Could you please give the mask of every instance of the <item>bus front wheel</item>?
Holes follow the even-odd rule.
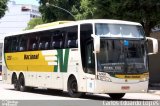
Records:
[[[112,99],[117,100],[122,98],[123,96],[124,98],[125,93],[110,93],[109,95]]]
[[[80,97],[85,93],[79,92],[78,91],[78,86],[76,78],[72,76],[72,77],[69,78],[68,83],[68,92],[69,96],[76,98]]]

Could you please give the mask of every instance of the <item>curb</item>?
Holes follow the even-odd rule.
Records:
[[[148,93],[156,95],[160,95],[160,90],[149,90]]]

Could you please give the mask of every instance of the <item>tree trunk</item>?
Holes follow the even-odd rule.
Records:
[[[149,23],[147,21],[145,24],[144,22],[144,28],[145,34],[148,38],[150,35],[151,31],[151,27]]]

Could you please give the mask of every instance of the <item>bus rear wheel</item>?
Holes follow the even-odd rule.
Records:
[[[124,98],[125,93],[110,93],[109,95],[112,99],[117,100],[122,98],[123,96]]]
[[[19,79],[20,87],[20,91],[25,92],[27,89],[25,85],[25,82],[24,75],[20,75]]]
[[[78,92],[78,86],[76,78],[72,76],[72,77],[69,78],[68,85],[68,92],[69,96],[74,97],[72,98],[77,98],[82,96],[84,93],[80,92]]]
[[[16,76],[14,74],[13,78],[13,82],[14,88],[17,92],[18,91],[20,90],[20,85],[18,80]]]

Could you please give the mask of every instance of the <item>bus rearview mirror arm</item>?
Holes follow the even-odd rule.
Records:
[[[158,52],[158,40],[154,38],[150,37],[146,37],[146,39],[152,41],[153,47],[153,53],[148,53],[148,55],[151,55],[159,53]]]
[[[93,34],[91,34],[91,36],[93,39],[94,47],[94,51],[95,53],[99,53],[100,51],[100,37]]]

